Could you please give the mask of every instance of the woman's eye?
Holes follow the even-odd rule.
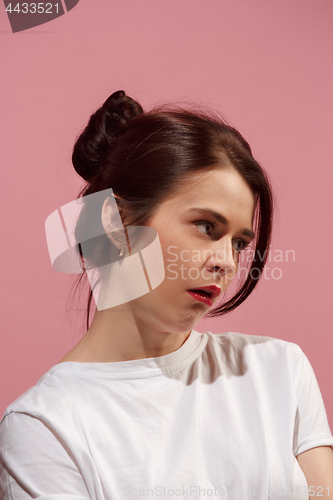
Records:
[[[251,243],[245,242],[247,241],[240,239],[242,240],[235,240],[233,243],[233,248],[239,253],[247,247]]]
[[[197,226],[195,227],[200,228],[200,227],[204,228],[204,232],[199,229],[199,231],[206,235],[210,228],[215,228],[216,226],[217,225],[208,221],[201,221],[194,224]],[[207,232],[205,232],[206,229]]]
[[[217,224],[209,221],[199,221],[194,223],[198,229],[202,234],[207,235],[210,229],[215,229],[217,226]],[[239,253],[243,250],[250,245],[250,242],[246,242],[244,239],[233,240],[233,248]]]

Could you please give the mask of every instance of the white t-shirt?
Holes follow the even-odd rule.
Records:
[[[192,332],[179,350],[160,357],[117,362],[95,363],[66,362],[55,365],[33,386],[6,409],[0,425],[1,500],[80,500],[199,499],[239,499],[248,497],[278,499],[308,499],[306,479],[295,457],[306,450],[321,445],[333,446],[333,441],[319,387],[311,365],[298,345],[278,339],[230,332],[219,334]]]

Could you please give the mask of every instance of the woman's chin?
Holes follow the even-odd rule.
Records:
[[[181,317],[178,319],[176,329],[179,330],[179,333],[183,333],[194,328],[195,326],[203,316],[205,312],[201,312],[195,311],[191,310],[193,311],[187,311],[182,313]]]

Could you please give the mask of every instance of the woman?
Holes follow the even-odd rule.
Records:
[[[193,328],[203,315],[218,317],[238,307],[254,289],[264,267],[270,245],[273,203],[270,184],[266,174],[252,156],[250,147],[239,133],[219,118],[182,110],[157,108],[145,114],[136,101],[119,91],[111,95],[93,116],[75,144],[73,155],[73,167],[88,183],[81,193],[84,203],[75,233],[85,271],[99,269],[102,294],[114,290],[114,281],[110,278],[113,264],[126,269],[131,257],[142,263],[141,276],[146,275],[148,290],[133,299],[98,308],[89,328],[89,312],[93,291],[88,301],[87,332],[80,342],[30,389],[7,408],[0,424],[1,458],[1,498],[13,500],[36,498],[47,500],[101,500],[154,497],[199,498],[209,496],[228,498],[251,496],[274,499],[319,497],[328,499],[333,493],[333,441],[320,391],[310,363],[297,344],[273,338],[235,333],[200,333]],[[164,279],[157,285],[149,281],[149,259],[138,260],[141,235],[132,231],[140,226],[156,232],[164,263]],[[124,289],[130,294],[138,279],[129,269],[122,284],[118,279],[113,301]],[[236,291],[229,299],[220,303],[233,279],[240,281]],[[83,237],[92,226],[101,237],[88,240]],[[93,211],[87,200],[104,193]]]

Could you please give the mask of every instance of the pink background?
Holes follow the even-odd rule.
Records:
[[[231,331],[276,337],[299,344],[314,368],[326,406],[330,425],[333,431],[333,400],[331,392],[333,335],[331,315],[333,302],[332,233],[333,30],[332,25],[333,3],[329,0],[211,0],[207,2],[191,0],[129,0],[122,2],[81,0],[72,11],[50,23],[12,35],[4,7],[0,4],[1,80],[1,214],[2,246],[1,300],[2,314],[0,365],[1,389],[0,412],[30,387],[80,339],[84,332],[86,296],[74,311],[69,298],[70,288],[77,276],[56,273],[51,266],[43,226],[48,215],[62,205],[74,200],[83,184],[71,165],[70,157],[75,138],[95,110],[114,91],[123,89],[147,108],[161,102],[194,102],[219,110],[250,142],[254,154],[271,176],[278,203],[273,250],[295,250],[296,262],[268,263],[269,268],[282,267],[282,279],[265,279],[238,310],[220,319],[200,321],[195,330],[216,332]]]

